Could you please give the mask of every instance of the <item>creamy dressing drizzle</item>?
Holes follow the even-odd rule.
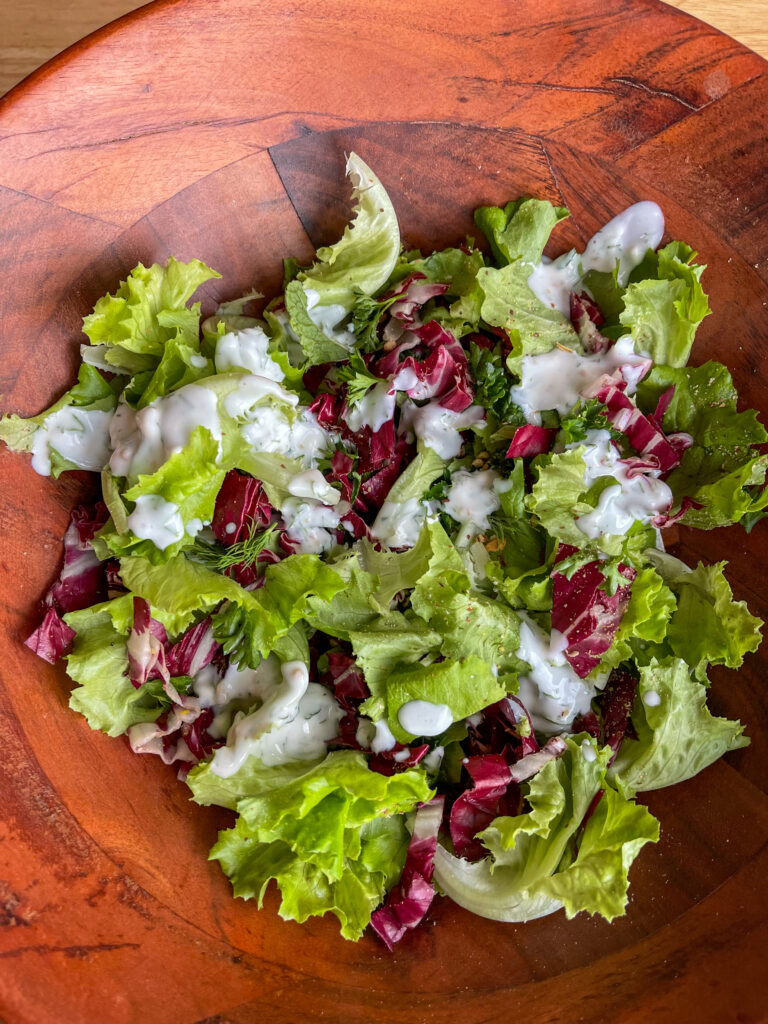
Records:
[[[453,721],[452,713],[450,707],[444,704],[438,704],[422,700],[414,700],[401,705],[397,715],[399,724],[407,732],[418,737],[428,737],[440,734],[450,727]]]
[[[376,384],[365,394],[363,398],[345,412],[344,419],[351,431],[356,432],[367,426],[375,433],[393,418],[396,402],[396,394],[391,383],[384,380],[381,384]]]
[[[660,207],[654,202],[642,201],[627,208],[610,221],[594,235],[581,255],[574,251],[565,254],[550,262],[545,256],[540,263],[533,266],[528,285],[542,303],[569,316],[569,297],[571,292],[581,290],[582,277],[590,270],[609,272],[618,266],[618,283],[624,287],[631,272],[642,260],[649,249],[656,249],[661,241],[664,229],[664,218]]]
[[[279,382],[283,380],[285,375],[282,369],[270,356],[268,351],[269,339],[261,327],[257,326],[231,332],[218,338],[216,343],[215,358],[216,371],[220,373],[240,369],[246,370],[253,374]]]
[[[55,450],[60,456],[82,469],[99,472],[109,460],[109,428],[113,415],[112,411],[90,410],[68,405],[49,415],[33,434],[31,467],[39,474],[47,476],[51,475],[51,449]]]
[[[226,746],[217,749],[211,762],[211,771],[220,777],[228,778],[240,769],[249,757],[256,756],[267,766],[294,761],[313,760],[323,757],[329,741],[335,737],[343,712],[328,689],[316,683],[310,683],[307,666],[301,661],[285,662],[280,669],[281,681],[277,686],[260,688],[263,703],[259,709],[247,715],[238,714],[228,732]]]
[[[338,500],[339,494],[335,492],[338,503],[334,508],[317,502],[298,497],[292,497],[284,500],[281,506],[281,513],[286,526],[286,531],[289,537],[298,543],[300,552],[311,554],[321,554],[332,549],[336,544],[335,530],[339,527],[341,517],[349,511],[349,505]]]
[[[152,474],[174,454],[180,451],[188,444],[192,433],[199,425],[207,428],[215,440],[220,441],[222,435],[217,406],[217,396],[213,391],[195,384],[190,384],[150,404],[136,413],[126,403],[120,403],[110,425],[110,435],[113,452],[109,464],[113,473],[118,476],[136,477],[141,474]]]
[[[588,711],[597,685],[604,685],[607,675],[596,683],[580,679],[566,659],[564,653],[568,641],[555,629],[549,636],[523,613],[518,613],[521,619],[520,630],[520,645],[515,655],[530,666],[530,670],[519,675],[519,697],[530,715],[535,729],[549,735],[558,733],[571,724],[577,716]]]
[[[603,353],[587,355],[558,348],[542,354],[522,357],[521,384],[510,389],[511,397],[521,408],[529,424],[541,425],[541,411],[553,409],[563,416],[573,409],[581,397],[602,376],[620,369],[627,382],[626,394],[635,394],[637,384],[650,365],[647,357],[635,354],[633,339],[627,334]]]
[[[459,470],[453,474],[451,486],[443,505],[445,512],[461,524],[456,543],[458,547],[465,547],[478,532],[489,528],[489,517],[500,508],[499,491],[504,489],[504,485],[509,486],[508,482],[502,480],[499,474],[491,470],[470,472],[465,470]]]
[[[402,405],[400,428],[401,432],[412,433],[427,446],[432,448],[442,459],[451,459],[459,454],[462,442],[460,431],[485,420],[485,409],[480,406],[470,406],[459,414],[441,406],[438,400],[433,400],[421,407],[416,406],[409,398]]]
[[[428,513],[427,502],[417,498],[411,498],[404,502],[385,500],[370,530],[372,536],[388,547],[393,548],[412,548],[416,543]]]
[[[185,527],[177,504],[165,501],[160,495],[149,494],[141,496],[136,499],[134,511],[127,518],[127,525],[136,537],[150,541],[160,550],[164,550],[172,544],[182,539],[185,533]],[[201,529],[203,523],[197,520]]]
[[[603,535],[624,535],[635,522],[648,523],[653,517],[670,508],[674,496],[668,485],[659,479],[659,471],[649,470],[629,476],[627,466],[620,461],[620,455],[612,443],[608,430],[589,430],[585,442],[570,444],[568,448],[584,447],[585,475],[585,485],[588,489],[598,478],[609,476],[615,479],[616,483],[608,487],[601,493],[594,511],[576,519],[577,526],[591,539],[596,539]]]
[[[348,316],[347,311],[343,305],[339,304],[320,305],[320,294],[314,289],[305,284],[304,289],[307,300],[307,313],[314,324],[329,338],[341,346],[351,351],[355,348],[356,340],[354,333],[344,328],[339,326]]]

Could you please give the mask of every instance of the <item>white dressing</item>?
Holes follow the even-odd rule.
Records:
[[[284,388],[278,381],[254,374],[248,374],[242,376],[235,389],[226,395],[223,402],[226,413],[235,420],[250,420],[250,414],[252,410],[266,399],[275,398],[279,403],[289,406],[296,406],[298,402],[298,397]]]
[[[124,403],[119,404],[110,427],[111,446],[114,450],[109,463],[112,472],[118,476],[136,477],[141,474],[151,474],[161,467],[170,456],[180,451],[187,445],[194,430],[199,426],[205,427],[218,442],[221,438],[221,426],[218,414],[216,393],[193,383],[147,405],[137,413]]]
[[[346,411],[344,418],[350,430],[356,432],[367,426],[375,433],[393,418],[396,401],[396,394],[388,380],[374,386],[357,403]]]
[[[237,331],[233,331],[216,339],[215,364],[218,373],[240,369],[248,371],[253,374],[279,382],[283,380],[285,375],[282,369],[270,356],[268,351],[269,339],[261,327],[257,326]]]
[[[590,710],[590,703],[595,693],[596,683],[580,679],[563,655],[568,643],[562,635],[554,629],[550,636],[524,614],[519,612],[521,620],[520,629],[520,645],[515,655],[530,666],[530,670],[519,675],[519,697],[531,717],[535,729],[549,735],[558,733],[571,724],[577,716]]]
[[[318,469],[310,469],[292,477],[288,485],[289,493],[297,497],[310,498],[328,505],[337,505],[341,499],[340,492],[329,483]]]
[[[268,766],[294,761],[313,760],[323,756],[328,742],[335,737],[343,712],[328,689],[316,683],[310,683],[307,666],[303,662],[293,661],[282,664],[280,684],[263,691],[263,702],[260,708],[248,715],[238,715],[228,732],[226,746],[217,749],[211,762],[211,771],[220,777],[226,778],[236,773],[250,756],[256,756]]]
[[[55,450],[60,456],[82,469],[99,472],[109,460],[109,426],[113,415],[112,411],[91,410],[68,405],[47,416],[43,423],[34,433],[32,443],[32,467],[38,474],[47,476],[51,475],[51,449]]]
[[[642,261],[649,249],[656,249],[660,243],[664,232],[664,215],[657,203],[650,201],[642,201],[632,205],[614,217],[591,238],[581,258],[583,272],[591,270],[610,272],[618,266],[618,283],[624,287],[632,270]]]
[[[339,326],[348,316],[347,311],[343,305],[339,304],[320,305],[320,294],[314,289],[305,284],[304,289],[307,300],[307,312],[312,322],[330,339],[350,351],[354,349],[356,342],[354,333],[344,328]]]
[[[410,548],[415,545],[427,516],[428,511],[426,502],[417,498],[411,498],[404,502],[385,500],[370,530],[372,536],[388,547],[393,548]]]
[[[497,485],[503,482],[498,473],[492,470],[470,472],[465,470],[459,470],[452,475],[452,482],[443,506],[446,513],[461,524],[456,543],[461,547],[466,546],[476,533],[489,528],[489,516],[500,508],[500,502],[497,491]]]
[[[160,550],[164,550],[172,544],[182,539],[185,533],[185,527],[177,504],[165,501],[160,495],[151,494],[141,496],[136,499],[134,511],[127,518],[127,525],[137,538],[149,540]]]
[[[417,737],[428,737],[440,734],[450,727],[453,721],[453,717],[450,707],[444,704],[438,704],[422,700],[413,700],[402,705],[398,711],[398,721],[403,730]]]
[[[645,691],[642,695],[642,700],[645,705],[649,707],[655,707],[661,705],[661,698],[658,692],[652,689]]]
[[[459,413],[443,408],[436,399],[419,408],[408,398],[401,408],[401,430],[412,433],[427,446],[432,448],[442,459],[451,459],[459,454],[462,442],[460,431],[485,420],[485,409],[480,406],[471,406]]]
[[[382,719],[374,724],[374,736],[370,743],[370,749],[375,753],[382,753],[393,749],[398,744],[386,721]]]
[[[321,452],[325,451],[332,442],[334,436],[322,428],[309,410],[305,409],[291,413],[291,418],[278,408],[271,405],[262,405],[250,411],[246,422],[240,428],[241,437],[257,452],[276,453],[289,458],[301,459],[304,465],[311,466]]]
[[[601,493],[594,511],[578,518],[575,524],[592,540],[606,534],[624,536],[635,522],[648,523],[655,516],[669,509],[673,499],[672,491],[666,483],[659,479],[660,471],[648,470],[629,475],[629,467],[622,461],[619,453],[612,443],[608,430],[590,430],[584,443],[585,485],[588,489],[597,479],[607,476],[615,478],[616,483],[608,487]],[[576,448],[579,444],[570,444],[568,448]]]
[[[339,527],[340,519],[349,509],[348,503],[339,502],[335,507],[329,507],[318,502],[295,497],[283,500],[280,510],[286,526],[286,532],[291,539],[297,542],[302,553],[321,554],[332,549],[336,543],[335,530]]]
[[[620,369],[628,382],[625,394],[633,395],[640,380],[649,367],[648,357],[635,354],[633,339],[627,334],[604,352],[586,355],[573,351],[557,348],[543,354],[522,357],[521,384],[510,389],[511,397],[521,408],[529,423],[541,425],[541,411],[553,409],[563,416],[576,406],[579,400],[600,377]]]
[[[551,308],[557,309],[568,318],[569,310],[570,292],[582,290],[582,278],[590,270],[610,272],[618,266],[618,283],[624,287],[632,270],[640,263],[649,249],[656,249],[660,243],[664,232],[664,217],[659,205],[650,201],[641,201],[625,209],[600,229],[590,240],[582,255],[573,250],[552,261],[543,256],[540,263],[532,266],[532,272],[528,279],[528,285],[540,301]]]

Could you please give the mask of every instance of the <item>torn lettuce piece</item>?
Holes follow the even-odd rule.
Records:
[[[53,475],[55,479],[64,471],[76,469],[99,471],[109,459],[109,423],[117,401],[114,388],[95,367],[82,363],[78,372],[78,382],[45,411],[28,419],[12,414],[0,418],[0,438],[14,451],[32,453],[32,468],[41,475]]]
[[[474,217],[475,223],[485,235],[488,240],[497,265],[503,267],[519,259],[529,263],[538,263],[553,229],[559,221],[569,216],[569,211],[563,207],[557,207],[547,201],[530,198],[522,198],[507,203],[505,207],[480,207],[475,210]]]
[[[649,251],[639,269],[643,276],[640,280],[630,281],[622,296],[624,308],[619,317],[620,323],[630,331],[635,343],[635,351],[649,354],[655,363],[675,367],[683,367],[687,363],[698,325],[710,312],[707,297],[699,281],[706,266],[693,263],[696,253],[684,243],[675,240],[656,252]]]
[[[412,769],[387,777],[371,771],[363,755],[350,751],[337,751],[296,779],[277,779],[269,791],[236,801],[240,816],[234,829],[222,831],[210,855],[231,878],[235,896],[256,899],[260,906],[269,882],[274,878],[281,893],[280,916],[301,922],[310,916],[332,913],[339,919],[344,938],[358,939],[389,888],[395,883],[403,867],[409,838],[403,815],[432,796],[424,771]]]
[[[389,727],[398,741],[407,744],[415,737],[436,735],[444,731],[454,722],[459,721],[505,697],[505,689],[486,662],[473,654],[460,660],[447,659],[433,664],[400,665],[391,671],[386,681],[386,714]],[[443,727],[433,732],[420,730],[427,727],[427,721],[432,722],[434,708],[445,709],[435,713],[441,723],[445,720]],[[412,714],[404,709],[410,704],[419,706],[411,707]]]
[[[686,662],[700,680],[705,681],[707,665],[724,665],[730,668],[740,668],[745,654],[756,651],[761,641],[762,620],[750,614],[745,601],[734,601],[731,588],[724,575],[725,561],[709,565],[700,562],[694,570],[670,555],[649,552],[649,557],[666,584],[676,596],[676,606],[672,612],[666,632],[667,642],[672,653]],[[644,639],[653,639],[649,634]]]
[[[352,184],[355,203],[353,222],[346,227],[341,239],[333,245],[319,248],[315,263],[307,270],[299,273],[298,280],[318,294],[320,306],[340,305],[348,313],[353,309],[356,293],[374,294],[387,282],[395,266],[400,250],[400,234],[395,211],[383,185],[367,165],[354,153],[350,153],[346,170]]]
[[[526,921],[551,913],[564,905],[568,917],[580,911],[603,914],[608,920],[623,913],[627,902],[628,868],[644,843],[658,840],[658,824],[645,808],[634,805],[607,788],[605,774],[610,748],[597,749],[593,741],[582,734],[565,740],[567,747],[563,755],[547,763],[523,788],[528,810],[518,816],[496,818],[479,836],[492,856],[470,865],[439,846],[435,862],[435,879],[440,888],[458,904],[479,915],[502,921]],[[580,835],[579,830],[596,796],[603,794]]]
[[[712,716],[707,707],[705,686],[691,677],[688,666],[679,658],[653,659],[648,665],[639,667],[640,680],[631,719],[638,739],[625,739],[609,772],[612,783],[628,796],[676,784],[692,777],[729,751],[748,745],[749,739],[743,736],[743,727],[739,722]]]
[[[178,336],[179,320],[171,314],[185,311],[187,303],[199,286],[213,278],[220,278],[219,274],[198,260],[186,264],[170,257],[166,266],[155,264],[147,268],[139,264],[113,294],[108,294],[98,301],[92,313],[84,318],[83,329],[92,345],[108,346],[104,353],[105,362],[117,370],[131,374],[155,370],[162,358],[166,342]],[[194,313],[199,321],[199,307]]]

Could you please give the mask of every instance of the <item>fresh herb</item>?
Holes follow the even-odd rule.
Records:
[[[521,426],[526,424],[525,415],[511,397],[512,379],[506,368],[504,357],[499,343],[492,349],[484,348],[472,343],[470,347],[469,359],[470,371],[475,384],[475,403],[483,406],[497,417],[500,422]]]
[[[185,552],[187,557],[217,572],[224,573],[229,567],[240,566],[251,567],[256,564],[258,557],[276,536],[277,528],[275,524],[262,531],[257,530],[252,521],[251,530],[247,538],[226,547],[218,542],[210,543],[197,537],[193,546]]]
[[[564,445],[581,442],[587,438],[589,430],[608,430],[614,440],[621,440],[623,435],[611,427],[605,415],[605,405],[594,398],[580,405],[561,421],[560,426],[561,432],[558,439]]]
[[[378,326],[382,316],[394,303],[403,297],[400,293],[377,299],[373,298],[359,291],[355,299],[355,303],[352,311],[353,329],[360,345],[361,350],[367,353],[375,351],[379,347]]]
[[[336,374],[338,380],[347,384],[347,393],[346,400],[348,407],[358,404],[373,385],[382,383],[381,378],[374,375],[367,367],[360,353],[356,350],[351,356],[348,364],[338,367]]]

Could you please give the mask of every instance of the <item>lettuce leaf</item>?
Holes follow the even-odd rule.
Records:
[[[764,491],[756,495],[749,490],[764,483],[768,461],[754,446],[768,442],[768,433],[758,421],[755,410],[737,412],[737,395],[729,371],[721,364],[710,361],[699,367],[677,368],[656,365],[638,390],[637,403],[645,413],[653,412],[661,395],[671,387],[676,390],[662,420],[664,429],[668,433],[683,431],[693,436],[694,445],[683,453],[681,464],[666,479],[678,503],[685,497],[692,498],[702,508],[689,508],[683,522],[694,527],[708,529],[733,523],[758,512],[768,504],[768,496]]]
[[[738,722],[712,716],[706,705],[706,690],[703,684],[691,678],[687,664],[679,658],[653,659],[648,666],[639,667],[638,694],[631,717],[638,739],[625,739],[609,772],[610,779],[626,795],[662,788],[691,778],[728,751],[748,745],[749,741],[743,734],[743,726]]]
[[[34,417],[24,418],[14,414],[4,415],[0,420],[0,438],[11,450],[32,453],[37,430],[45,425],[46,420],[64,408],[71,407],[91,411],[109,412],[114,409],[117,401],[114,387],[92,366],[82,363],[78,371],[78,382],[47,409]],[[51,468],[51,474],[55,479],[64,471],[80,468],[74,463],[63,457],[48,444]]]
[[[146,687],[135,689],[128,678],[127,631],[117,629],[108,610],[85,610],[67,614],[65,621],[76,633],[71,652],[67,657],[67,673],[77,685],[70,695],[70,708],[84,716],[92,729],[104,731],[111,736],[123,735],[133,724],[156,721],[165,704],[151,696]]]
[[[298,279],[319,293],[321,306],[341,304],[347,312],[352,311],[357,293],[374,294],[387,282],[395,266],[400,250],[400,234],[395,211],[383,185],[367,165],[354,153],[350,153],[346,169],[352,184],[355,203],[353,220],[337,243],[318,249],[316,262],[307,270],[299,273]]]
[[[517,816],[496,818],[479,836],[492,856],[469,866],[439,848],[435,863],[435,878],[440,888],[460,905],[479,915],[499,920],[524,921],[550,913],[564,905],[569,917],[580,911],[600,913],[610,919],[624,912],[627,898],[628,868],[644,843],[658,840],[658,825],[645,808],[635,806],[608,789],[604,777],[611,749],[596,750],[595,743],[582,735],[566,739],[567,749],[562,756],[549,762],[523,787],[528,811]],[[579,830],[596,795],[602,791],[602,796],[579,838]],[[594,756],[588,761],[582,750],[582,744],[587,742]]]
[[[473,654],[460,660],[449,659],[429,665],[399,665],[391,671],[386,681],[386,713],[389,726],[397,741],[407,744],[415,737],[401,726],[398,716],[399,710],[410,701],[422,701],[450,707],[453,722],[459,721],[501,699],[506,691],[487,663]]]
[[[645,807],[625,799],[612,789],[607,787],[589,819],[579,842],[577,855],[573,863],[540,882],[540,891],[558,899],[562,904],[569,919],[581,911],[601,915],[609,922],[625,913],[628,897],[628,874],[630,866],[644,845],[649,842],[659,842],[659,823]]]
[[[175,453],[153,474],[139,476],[138,482],[122,493],[119,500],[134,503],[142,496],[154,495],[177,506],[184,526],[196,519],[206,523],[212,520],[217,495],[225,476],[225,471],[218,466],[219,445],[206,427],[200,426],[194,429],[187,445],[180,451]],[[96,536],[114,556],[137,555],[157,564],[166,562],[194,543],[194,531],[189,533],[185,530],[181,538],[163,549],[158,548],[152,540],[136,537],[129,529],[119,533],[117,521],[113,517]]]
[[[235,663],[256,666],[261,657],[266,657],[296,624],[307,614],[312,596],[329,601],[344,585],[344,580],[316,555],[296,554],[266,568],[264,586],[255,591],[247,591],[231,578],[214,572],[179,555],[162,565],[154,565],[143,557],[131,556],[121,559],[121,577],[133,593],[150,601],[152,607],[178,614],[210,611],[222,602],[227,602],[214,616],[214,633]]]
[[[275,879],[281,894],[280,917],[301,922],[311,916],[332,913],[340,920],[342,936],[356,941],[370,920],[371,914],[402,871],[409,838],[402,815],[433,796],[423,771],[412,769],[387,777],[371,771],[361,753],[338,750],[294,780],[281,780],[259,796],[242,798],[236,803],[240,816],[235,828],[223,831],[210,853],[232,880],[234,895],[261,902],[270,880]]]
[[[475,224],[485,235],[488,240],[497,265],[503,267],[519,259],[532,263],[538,263],[553,229],[559,221],[569,216],[569,211],[563,207],[556,207],[547,201],[530,198],[522,198],[507,203],[505,207],[480,207],[475,210],[474,216]]]
[[[221,277],[218,273],[196,259],[185,265],[171,256],[166,266],[155,264],[148,268],[139,263],[114,294],[107,294],[97,302],[93,313],[83,319],[83,330],[92,345],[106,345],[105,359],[114,369],[132,374],[149,370],[154,371],[162,357],[165,344],[177,336],[178,322],[175,318],[159,316],[166,311],[173,312],[184,310],[188,301],[200,285],[211,279]]]
[[[636,352],[647,352],[655,363],[675,367],[683,367],[687,363],[698,325],[710,312],[707,298],[699,282],[705,266],[693,264],[696,253],[684,243],[675,241],[654,253],[648,253],[640,268],[645,279],[631,281],[622,295],[624,308],[619,317],[620,323],[629,329],[635,343]]]
[[[724,575],[725,562],[708,565],[701,562],[692,570],[676,559],[668,558],[660,562],[661,572],[677,596],[677,606],[671,617],[667,632],[668,643],[673,653],[687,663],[701,679],[706,679],[706,665],[725,665],[730,668],[740,668],[745,654],[756,651],[761,641],[760,630],[763,622],[750,614],[745,601],[734,601],[731,589]]]

